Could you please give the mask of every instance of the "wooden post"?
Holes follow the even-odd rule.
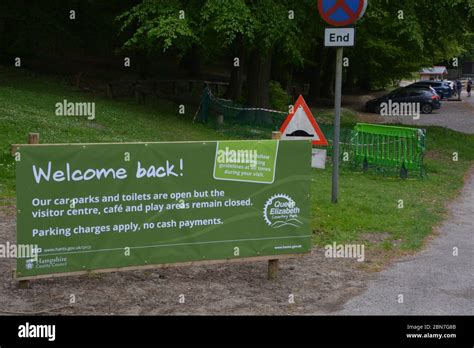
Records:
[[[219,114],[217,117],[217,123],[220,127],[221,126],[224,124],[224,116],[223,114]]]
[[[28,136],[28,144],[39,144],[40,134],[38,133],[29,133]],[[20,289],[28,289],[30,286],[29,280],[20,280],[18,285]]]
[[[39,144],[40,133],[29,133],[28,136],[28,144]]]
[[[268,261],[268,279],[271,280],[275,280],[278,278],[279,260],[277,259],[272,259]],[[281,137],[281,132],[277,131],[273,131],[272,134],[272,139],[275,140],[279,140]]]
[[[276,280],[278,277],[279,260],[278,259],[268,260],[268,279],[271,280]]]
[[[29,280],[20,280],[18,286],[21,289],[27,289],[30,287],[30,283]]]

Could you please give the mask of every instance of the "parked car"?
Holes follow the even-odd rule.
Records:
[[[405,88],[416,89],[427,90],[437,95],[441,98],[434,88],[428,85],[419,85],[410,87],[408,86],[402,88]]]
[[[455,84],[454,82],[449,80],[445,80],[444,82],[446,82],[448,84],[452,91],[454,90],[454,84]]]
[[[447,98],[451,98],[452,96],[452,91],[451,84],[447,81],[418,81],[406,87],[427,86],[428,86],[432,87],[441,98],[442,99]]]
[[[366,103],[366,111],[371,112],[380,113],[382,108],[381,103],[387,103],[390,101],[400,103],[420,103],[420,112],[427,114],[431,113],[434,109],[440,109],[441,105],[440,100],[440,96],[433,92],[425,86],[417,86],[413,87],[407,87],[399,88],[384,96],[371,100]]]

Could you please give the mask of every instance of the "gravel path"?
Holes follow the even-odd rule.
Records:
[[[404,118],[401,123],[409,125],[426,125],[424,126],[433,125],[441,126],[465,133],[474,134],[474,97],[468,98],[467,93],[463,92],[463,97],[461,102],[457,101],[443,101],[441,110],[436,110],[431,114],[422,114],[419,120],[415,120]]]
[[[346,303],[343,310],[333,313],[339,315],[474,315],[474,218],[474,170],[471,174],[462,194],[450,207],[451,217],[442,224],[439,230],[440,236],[431,241],[427,249],[412,257],[399,260],[393,267],[380,273],[374,281],[370,282],[367,290],[361,295],[352,299]],[[454,248],[458,248],[458,256],[453,255]],[[403,295],[403,303],[399,303],[399,295]]]
[[[362,121],[378,123],[400,123],[408,125],[425,126],[440,126],[452,129],[461,132],[470,134],[474,134],[474,95],[468,99],[466,92],[463,92],[462,102],[456,101],[443,101],[441,109],[437,110],[434,110],[432,114],[421,114],[418,120],[408,117],[382,117],[376,114],[370,114],[363,112],[358,113]],[[359,110],[363,108],[360,104],[356,106]]]

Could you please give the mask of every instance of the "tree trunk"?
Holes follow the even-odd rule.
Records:
[[[313,54],[315,64],[309,69],[310,83],[310,87],[308,95],[308,103],[313,105],[317,103],[318,100],[321,96],[321,91],[322,77],[323,73],[322,68],[324,65],[326,56],[325,51],[323,47],[318,45],[316,46],[314,56]]]
[[[324,67],[324,73],[322,79],[322,96],[330,99],[334,98],[335,75],[336,59],[336,49],[329,49],[327,55]]]
[[[361,90],[366,91],[370,91],[371,89],[371,82],[369,77],[365,75],[361,77],[359,77],[357,84],[357,85]]]
[[[6,26],[6,20],[4,19],[0,19],[0,48],[1,46],[4,50],[7,46],[6,35],[5,36],[6,30],[5,31]],[[5,64],[7,60],[5,56],[4,57],[5,51],[1,52],[0,50],[0,62],[5,62]]]
[[[353,66],[349,66],[347,71],[346,80],[344,86],[344,91],[347,92],[353,92],[354,90],[354,69],[351,67]]]
[[[188,77],[194,77],[196,78],[200,76],[201,68],[201,54],[200,49],[197,45],[193,45],[190,50],[186,53],[181,62],[180,68],[186,70]]]
[[[136,58],[137,63],[136,65],[138,69],[138,73],[139,79],[145,79],[148,77],[148,73],[149,61],[148,56],[145,51],[139,50],[136,54]]]
[[[249,59],[247,80],[248,90],[248,103],[250,107],[270,108],[269,88],[270,76],[271,72],[272,54],[272,50],[264,51],[260,49],[254,49],[250,54],[250,59]],[[257,123],[272,124],[272,113],[256,112],[253,118]]]

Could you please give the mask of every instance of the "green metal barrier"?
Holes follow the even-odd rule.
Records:
[[[365,170],[368,166],[383,167],[390,167],[399,170],[401,177],[408,177],[408,171],[416,171],[422,176],[424,175],[423,166],[423,160],[425,152],[425,131],[417,128],[401,127],[381,125],[366,124],[360,123],[355,126],[353,136],[351,140],[353,151],[353,160],[356,166],[362,165]]]

